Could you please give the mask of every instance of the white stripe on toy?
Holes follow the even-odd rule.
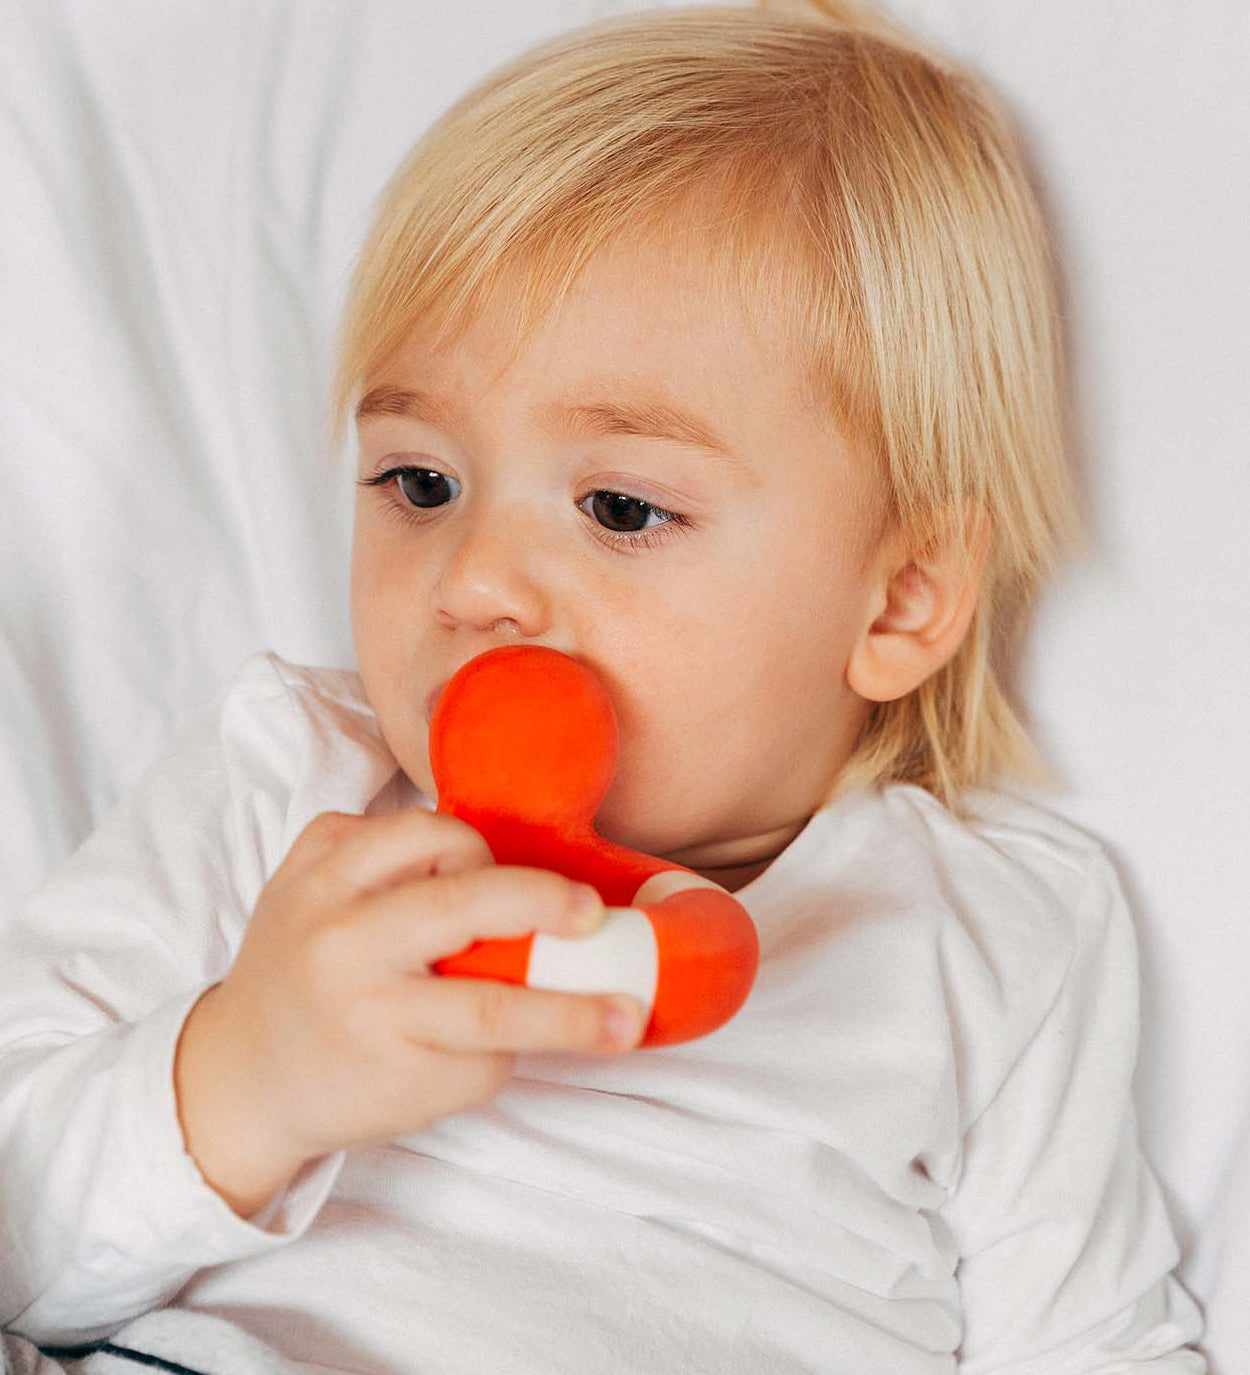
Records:
[[[582,993],[625,993],[637,999],[649,1017],[658,981],[659,953],[653,925],[644,912],[634,908],[606,908],[602,925],[591,935],[568,940],[540,932],[533,937],[526,980],[528,987]]]

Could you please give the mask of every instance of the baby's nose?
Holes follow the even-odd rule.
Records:
[[[533,551],[514,540],[506,540],[484,533],[462,540],[447,560],[434,590],[436,619],[443,625],[494,634],[507,643],[542,636],[550,627],[551,610],[549,592],[534,564]]]

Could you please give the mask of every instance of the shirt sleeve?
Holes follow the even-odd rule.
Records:
[[[306,1230],[335,1182],[342,1154],[310,1164],[253,1219],[240,1219],[204,1180],[184,1147],[173,1087],[173,1059],[184,1018],[204,989],[224,976],[288,822],[283,783],[293,761],[282,727],[286,686],[264,661],[250,663],[214,718],[184,736],[178,749],[153,769],[61,871],[0,932],[0,1322],[39,1343],[92,1340],[170,1297],[198,1269],[281,1247]]]
[[[1139,1148],[1131,1096],[1139,1026],[1137,957],[1133,928],[1118,880],[1106,856],[1098,855],[1075,923],[1072,957],[1045,1014],[963,1137],[963,1169],[942,1214],[962,1257],[957,1271],[965,1320],[960,1369],[966,1375],[1109,1375],[1129,1369],[1195,1375],[1206,1370],[1204,1357],[1190,1346],[1202,1335],[1199,1310],[1170,1273],[1179,1257],[1158,1184]]]

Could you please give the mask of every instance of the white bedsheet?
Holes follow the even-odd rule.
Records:
[[[7,915],[255,648],[270,647],[295,662],[350,664],[346,577],[351,476],[327,449],[322,415],[337,307],[375,192],[410,142],[447,103],[499,60],[572,23],[643,5],[582,0],[357,0],[111,0],[0,0],[0,908]],[[1093,525],[1091,546],[1041,606],[1019,689],[1066,786],[1053,803],[1100,836],[1117,857],[1135,907],[1143,947],[1147,1026],[1139,1080],[1144,1136],[1167,1190],[1187,1253],[1182,1275],[1208,1310],[1210,1352],[1225,1375],[1244,1369],[1250,1340],[1250,1005],[1242,988],[1250,962],[1245,873],[1250,852],[1250,732],[1243,703],[1250,669],[1250,540],[1250,278],[1245,245],[1250,216],[1250,9],[1240,0],[1172,5],[1160,0],[897,0],[891,8],[985,72],[1017,112],[1058,239],[1074,375],[1074,437]]]

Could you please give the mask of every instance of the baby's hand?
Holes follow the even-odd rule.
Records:
[[[641,1009],[630,999],[526,989],[492,981],[438,977],[430,965],[481,938],[518,936],[536,930],[566,937],[588,933],[602,922],[603,905],[595,891],[543,870],[497,866],[478,832],[453,817],[413,809],[375,819],[330,812],[313,819],[262,892],[233,967],[223,981],[207,990],[186,1019],[178,1049],[174,1079],[186,1146],[206,1179],[242,1217],[250,1215],[287,1183],[304,1162],[339,1149],[417,1132],[437,1119],[490,1100],[511,1077],[516,1051],[616,1052],[636,1044],[643,1031]]]

